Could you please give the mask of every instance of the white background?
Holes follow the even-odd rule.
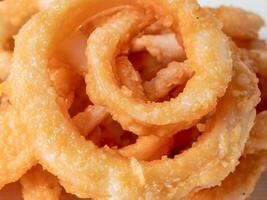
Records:
[[[215,7],[221,5],[230,5],[244,8],[248,10],[253,11],[260,15],[265,19],[265,20],[267,24],[267,0],[199,0],[199,3],[202,5],[207,5]],[[267,38],[267,29],[265,26],[265,28],[261,30],[261,37],[264,37],[266,40]],[[241,19],[234,19],[237,20],[243,20]],[[267,200],[267,197],[266,198]]]

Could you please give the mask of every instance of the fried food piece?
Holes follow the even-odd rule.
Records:
[[[22,175],[36,163],[36,160],[33,154],[33,149],[31,145],[28,145],[31,143],[26,133],[27,129],[25,125],[21,121],[17,112],[12,108],[8,105],[0,110],[0,170],[0,189],[6,184],[17,181]]]
[[[5,51],[1,51],[0,49],[0,82],[4,81],[7,78],[8,74],[9,74],[11,61],[12,53]]]
[[[164,197],[181,199],[193,191],[206,187],[214,186],[221,182],[236,166],[248,136],[249,131],[252,126],[255,114],[255,106],[259,100],[259,94],[256,77],[238,58],[234,58],[234,75],[225,95],[220,101],[213,117],[208,123],[210,127],[191,148],[172,159],[165,159],[149,162],[140,162],[135,159],[123,158],[117,151],[107,148],[99,148],[84,139],[70,121],[68,115],[59,106],[56,101],[57,95],[51,83],[46,65],[48,56],[51,51],[50,42],[55,37],[60,23],[72,28],[66,20],[66,13],[71,23],[72,19],[73,7],[78,4],[81,8],[81,14],[88,11],[87,9],[99,5],[99,1],[95,2],[80,0],[69,0],[63,5],[54,7],[41,13],[30,21],[21,31],[16,41],[17,47],[14,52],[13,65],[8,81],[11,89],[11,102],[14,107],[19,110],[23,121],[31,130],[28,134],[34,141],[35,154],[42,166],[58,177],[65,189],[82,197],[105,198],[109,197],[120,198],[131,198],[135,199],[139,197],[166,198]],[[120,29],[121,20],[129,24],[139,18],[144,19],[143,12],[127,10],[111,19],[116,21],[112,27]],[[170,5],[165,2],[159,2],[167,8],[181,6],[177,1]],[[32,45],[23,46],[25,38],[32,38]],[[71,162],[76,167],[70,167]],[[113,6],[118,2],[112,1]],[[181,5],[188,7],[186,3]],[[61,27],[63,31],[67,27]],[[100,4],[107,7],[107,4]]]
[[[128,42],[129,38],[124,38],[124,34],[133,35],[140,30],[136,29],[137,23],[141,27],[146,25],[144,19],[139,19],[133,20],[132,24],[127,21],[114,28],[112,21],[103,26],[96,29],[90,36],[88,42],[87,54],[89,67],[88,73],[86,78],[87,86],[87,92],[92,102],[106,107],[108,111],[112,114],[114,119],[120,123],[124,129],[133,132],[138,135],[149,135],[151,131],[155,134],[162,137],[170,136],[181,130],[188,128],[214,108],[219,97],[223,96],[232,75],[232,62],[230,50],[230,46],[227,39],[218,28],[216,21],[203,10],[203,20],[195,20],[200,14],[197,10],[194,17],[189,12],[181,13],[181,15],[174,16],[175,20],[179,21],[181,37],[184,38],[185,48],[188,54],[189,62],[192,58],[192,70],[196,73],[188,82],[182,93],[177,97],[170,101],[161,103],[149,102],[143,102],[124,94],[118,85],[113,71],[111,55],[116,54],[117,49],[121,49],[121,45]],[[192,25],[197,28],[199,35],[190,34],[186,39],[188,33]],[[188,23],[189,18],[184,19],[190,15],[190,21],[191,25],[187,26],[181,22]],[[197,51],[206,47],[205,53]],[[109,39],[111,32],[114,39]],[[176,9],[178,10],[183,7],[177,6]],[[103,46],[109,47],[103,51]],[[201,35],[202,31],[204,31],[205,35]],[[200,59],[197,55],[203,55]],[[224,49],[223,54],[220,49]]]
[[[74,116],[72,119],[74,123],[77,127],[81,134],[81,135],[86,136],[89,134],[101,123],[109,116],[109,114],[104,107],[99,106],[95,105],[88,106],[86,110]]]
[[[267,151],[267,111],[262,111],[264,112],[259,113],[256,118],[255,123],[252,130],[251,129],[250,138],[246,145],[245,154],[251,154],[256,153],[260,151]]]
[[[161,69],[153,79],[144,83],[144,86],[146,93],[150,100],[155,101],[160,99],[166,96],[170,91],[178,86],[183,84],[191,78],[193,74],[193,72],[190,68],[190,64],[188,63],[170,62],[172,63],[169,63],[167,68]]]
[[[257,182],[261,175],[265,170],[267,166],[267,144],[266,146],[267,139],[266,135],[267,119],[267,112],[265,111],[257,115],[254,126],[251,131],[249,140],[246,144],[245,152],[241,159],[240,158],[240,163],[234,172],[229,175],[220,185],[213,188],[203,190],[195,194],[191,197],[185,198],[185,200],[210,200],[214,199],[223,200],[244,200],[248,198],[254,190]]]
[[[0,50],[11,50],[13,47],[12,40],[12,36],[14,36],[25,22],[35,13],[37,12],[37,9],[36,0],[19,0],[21,1],[13,0],[5,0],[0,2]]]
[[[225,179],[220,186],[219,186],[201,191],[188,198],[185,198],[185,200],[214,200],[212,199],[221,200],[244,200],[248,198],[254,190],[257,182],[261,174],[265,171],[267,164],[267,155],[267,152],[257,153],[248,155],[240,159],[240,163],[236,170]]]
[[[133,52],[147,50],[151,55],[157,59],[157,61],[166,64],[172,61],[182,61],[186,59],[186,57],[185,52],[183,48],[177,41],[175,37],[175,34],[171,33],[167,33],[169,34],[155,35],[145,35],[133,41],[132,49],[131,49]]]
[[[155,159],[161,159],[162,156],[167,155],[170,150],[172,146],[173,139],[171,138],[161,138],[157,136],[151,135],[149,136],[141,136],[137,139],[136,143],[125,147],[119,150],[119,153],[126,157],[130,158],[133,157],[136,159],[141,160],[151,160],[153,157],[153,161]]]
[[[128,94],[129,96],[133,96],[143,100],[146,100],[147,98],[144,93],[144,89],[142,85],[142,80],[139,74],[134,68],[130,62],[127,57],[120,57],[116,59],[116,70],[118,79],[120,82],[122,86],[122,90]],[[127,88],[124,87],[126,86]]]
[[[223,31],[228,35],[233,38],[237,38],[243,40],[248,40],[257,39],[258,37],[259,30],[263,27],[265,23],[263,19],[261,17],[254,13],[247,11],[244,10],[240,8],[221,6],[221,7],[214,9],[210,9],[215,15],[222,23],[223,27]],[[240,20],[235,20],[235,19],[239,19]]]
[[[43,170],[41,166],[37,166],[27,172],[21,179],[20,181],[22,185],[22,191],[24,200],[35,200],[39,199],[52,200],[59,200],[60,194],[62,189],[61,188],[56,177]]]

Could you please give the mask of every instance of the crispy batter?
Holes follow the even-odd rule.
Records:
[[[22,175],[36,163],[36,161],[34,157],[33,152],[32,146],[28,145],[31,143],[27,137],[25,125],[22,123],[17,112],[8,105],[5,109],[1,109],[0,114],[0,174],[0,189],[6,184],[17,181]]]
[[[117,49],[122,48],[118,45],[128,41],[121,41],[124,35],[133,35],[137,31],[136,24],[143,25],[146,20],[139,18],[131,21],[129,20],[116,26],[111,22],[95,30],[90,36],[88,42],[87,54],[89,65],[88,73],[86,78],[87,84],[87,92],[93,103],[106,106],[108,111],[112,114],[115,120],[119,121],[123,128],[133,132],[138,135],[148,135],[151,131],[155,134],[161,136],[167,136],[174,135],[177,131],[185,129],[191,126],[198,120],[209,112],[216,106],[218,98],[224,94],[231,77],[232,71],[232,63],[230,47],[228,40],[220,31],[216,22],[210,15],[206,15],[205,9],[200,13],[192,7],[192,10],[184,12],[176,12],[181,14],[173,16],[179,23],[181,36],[184,40],[184,44],[189,58],[189,63],[192,59],[192,69],[195,73],[193,77],[188,82],[182,93],[177,97],[168,102],[161,103],[149,102],[145,102],[132,98],[121,91],[117,83],[113,72],[112,61],[110,54],[115,54]],[[177,11],[188,5],[185,3],[176,3],[175,4]],[[189,31],[195,31],[200,34],[186,36]],[[206,47],[205,53],[197,51]],[[200,14],[203,20],[195,20]],[[113,40],[108,39],[113,32]],[[182,23],[189,23],[190,22],[191,26],[187,26]],[[103,50],[102,45],[109,47]],[[195,30],[191,30],[191,27],[195,27]],[[102,84],[95,84],[100,81]],[[160,5],[163,4],[167,2],[161,2]],[[167,7],[173,5],[164,5]]]
[[[24,200],[35,200],[39,199],[48,200],[59,200],[61,189],[61,188],[56,178],[47,172],[42,170],[41,166],[36,166],[38,167],[35,167],[29,171],[22,177],[20,181],[22,185],[22,191]]]
[[[9,73],[10,69],[12,53],[11,52],[3,51],[0,50],[0,82],[4,81],[7,77]]]
[[[265,170],[267,165],[267,156],[266,152],[262,152],[264,153],[259,153],[248,155],[240,159],[240,163],[235,172],[231,174],[223,181],[221,185],[210,189],[203,190],[195,194],[191,197],[184,199],[187,200],[214,200],[212,199],[221,200],[245,200],[251,195],[260,176]]]
[[[103,199],[138,199],[191,200],[204,199],[239,200],[248,198],[255,187],[257,181],[267,165],[266,143],[267,95],[267,43],[259,38],[258,33],[264,22],[258,15],[241,9],[223,6],[215,9],[203,8],[194,0],[133,0],[59,0],[0,0],[0,183],[0,198],[13,199],[13,195],[7,193],[18,193],[17,197],[26,199],[80,199],[70,193],[84,198]],[[23,189],[8,184],[19,180]]]
[[[72,12],[72,6],[76,5],[77,1],[68,1],[67,7],[62,6],[63,13],[59,6],[40,14],[40,18],[36,17],[24,27],[16,41],[17,46],[15,50],[12,70],[9,81],[11,85],[11,101],[14,107],[19,109],[24,121],[32,131],[27,133],[34,139],[35,153],[40,163],[47,169],[58,177],[65,189],[82,197],[94,197],[105,198],[109,196],[119,198],[136,198],[140,196],[146,197],[163,198],[183,197],[194,190],[204,187],[217,185],[234,169],[241,154],[250,129],[253,123],[255,112],[254,108],[259,98],[256,76],[236,57],[234,58],[235,74],[226,94],[219,104],[216,114],[209,122],[210,130],[204,133],[193,147],[173,159],[166,159],[149,162],[139,162],[134,159],[127,159],[122,157],[113,150],[107,148],[99,149],[90,142],[84,140],[69,121],[67,115],[61,111],[55,100],[57,96],[55,90],[51,85],[45,63],[46,56],[41,58],[40,55],[49,54],[49,38],[53,37],[52,30],[56,32],[58,26],[54,27],[54,23],[58,24],[60,19],[65,21],[64,14]],[[112,20],[121,19],[122,23],[113,22],[112,28],[120,28],[121,23],[125,29],[124,21],[130,26],[132,21],[139,18],[144,19],[141,12],[128,10],[115,16]],[[33,38],[32,45],[22,47],[21,43],[28,37]],[[83,9],[86,10],[86,1],[82,0],[78,3],[85,3]],[[42,85],[43,90],[39,89],[38,85]],[[69,167],[71,162],[76,167]],[[36,26],[41,26],[35,32]],[[168,189],[171,184],[172,191]],[[43,23],[44,18],[48,23]],[[36,61],[32,65],[32,59]],[[193,170],[197,174],[191,174]],[[103,31],[107,27],[103,26]],[[191,169],[187,170],[189,165]],[[54,11],[57,15],[53,15]],[[219,119],[227,119],[222,121]],[[212,164],[208,163],[212,160]],[[60,167],[57,163],[61,163]]]
[[[255,39],[258,37],[258,33],[260,29],[265,25],[264,21],[261,17],[254,13],[246,11],[240,8],[221,6],[221,7],[214,9],[210,9],[221,22],[222,22],[223,26],[223,30],[225,33],[233,38],[235,38],[247,40]]]
[[[254,190],[256,184],[261,175],[265,170],[267,166],[267,149],[266,140],[267,142],[266,131],[267,114],[266,111],[257,115],[254,126],[251,131],[249,140],[246,144],[245,152],[243,156],[240,160],[240,163],[234,172],[227,177],[220,185],[213,188],[203,190],[199,192],[192,195],[191,197],[185,198],[185,200],[210,200],[214,199],[223,200],[244,200],[248,198]]]

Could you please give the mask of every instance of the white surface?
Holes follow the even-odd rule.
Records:
[[[267,24],[267,0],[199,0],[200,5],[206,5],[214,7],[218,7],[220,5],[230,5],[232,6],[241,7],[247,10],[253,11],[265,19],[265,20]],[[250,200],[267,200],[267,171],[262,177],[258,184],[257,185],[256,189],[253,194]],[[261,37],[267,39],[267,27],[266,27],[261,30]],[[243,20],[241,19],[233,19],[236,20]]]
[[[202,5],[208,5],[214,7],[221,5],[230,5],[234,6],[241,7],[254,12],[258,14],[265,19],[265,20],[267,24],[267,0],[199,0],[199,3]],[[261,30],[261,37],[267,39],[267,27],[265,27],[265,28]],[[243,20],[241,19],[234,19],[237,20]],[[267,197],[266,198],[267,200]]]

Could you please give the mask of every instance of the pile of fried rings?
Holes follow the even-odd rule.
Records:
[[[200,6],[196,0],[58,0],[2,0],[0,4],[0,176],[1,197],[11,199],[46,199],[51,200],[83,198],[125,200],[147,199],[181,200],[236,200],[248,198],[253,191],[257,181],[267,165],[267,100],[267,43],[259,38],[258,33],[264,22],[258,15],[241,9],[232,7],[206,8]]]

